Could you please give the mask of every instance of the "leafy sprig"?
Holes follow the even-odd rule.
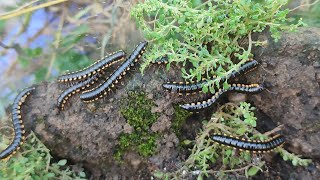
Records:
[[[304,24],[300,21],[296,24],[289,24],[289,20],[286,17],[290,10],[281,10],[281,7],[287,3],[287,0],[264,0],[260,1],[240,0],[229,1],[221,0],[215,0],[207,1],[201,4],[192,1],[180,0],[146,0],[145,2],[137,5],[133,8],[131,14],[143,32],[146,39],[152,42],[148,51],[145,55],[145,61],[141,67],[142,73],[151,61],[161,56],[167,55],[169,58],[168,68],[171,63],[178,63],[182,65],[181,72],[183,77],[187,80],[199,80],[203,77],[209,78],[216,74],[218,78],[209,82],[203,91],[209,91],[214,92],[214,87],[219,85],[222,76],[225,76],[236,70],[252,56],[252,46],[262,44],[258,41],[252,41],[250,33],[261,32],[268,27],[275,41],[279,40],[281,31],[294,31],[299,26]],[[247,38],[248,42],[244,43]]]

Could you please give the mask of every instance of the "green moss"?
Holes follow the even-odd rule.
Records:
[[[36,119],[37,124],[43,124],[44,122],[44,118],[42,117]]]
[[[192,114],[192,113],[185,110],[184,110],[177,105],[175,106],[174,107],[175,111],[174,113],[174,117],[172,121],[172,125],[171,127],[172,129],[179,138],[180,139],[182,125],[185,123],[187,117]]]
[[[121,112],[127,120],[128,124],[133,127],[134,131],[130,134],[126,134],[124,133],[120,135],[119,141],[119,145],[116,150],[115,157],[116,159],[120,160],[124,152],[128,150],[132,150],[138,152],[142,156],[146,157],[152,155],[156,147],[156,141],[158,134],[150,131],[150,128],[154,122],[158,119],[159,115],[151,112],[151,108],[155,105],[151,100],[147,98],[145,94],[140,92],[130,92],[128,98],[122,100],[122,105]]]

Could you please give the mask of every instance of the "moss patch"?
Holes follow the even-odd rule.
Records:
[[[174,113],[174,117],[172,121],[172,125],[171,127],[172,129],[179,139],[180,139],[181,135],[181,130],[182,126],[185,122],[187,117],[193,113],[187,111],[180,108],[179,107],[177,104],[176,106],[174,106],[175,111]]]
[[[129,124],[133,127],[134,131],[130,134],[124,133],[120,135],[119,142],[115,155],[116,160],[120,160],[124,152],[128,150],[132,150],[138,152],[142,156],[147,157],[153,154],[156,147],[156,140],[159,134],[151,132],[150,128],[154,122],[159,118],[159,114],[151,112],[151,108],[155,105],[151,100],[147,98],[145,94],[140,92],[130,92],[127,98],[122,100],[121,112],[126,119]]]

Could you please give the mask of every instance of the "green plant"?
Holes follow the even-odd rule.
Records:
[[[253,45],[261,45],[262,42],[252,40],[251,35],[253,32],[260,33],[267,27],[276,41],[280,38],[280,31],[294,31],[299,26],[303,25],[300,19],[297,24],[288,25],[288,20],[286,17],[289,12],[289,9],[281,10],[281,7],[287,3],[287,0],[264,0],[259,2],[248,0],[211,0],[200,3],[198,1],[176,0],[146,0],[145,2],[137,5],[133,8],[131,14],[143,32],[145,38],[151,42],[148,50],[145,54],[145,61],[141,67],[142,73],[151,61],[161,56],[167,55],[170,63],[178,63],[182,65],[181,71],[183,77],[187,80],[200,80],[204,77],[209,79],[215,75],[219,76],[214,80],[209,81],[208,85],[203,87],[203,92],[214,91],[214,87],[219,85],[222,76],[227,76],[233,71],[237,69],[252,56],[251,50]],[[249,42],[245,42],[246,38]]]
[[[123,106],[122,104],[121,112],[126,119],[129,125],[133,127],[133,132],[129,134],[123,133],[120,136],[119,141],[119,145],[116,151],[115,156],[116,159],[120,160],[124,152],[128,150],[133,150],[137,152],[141,155],[145,157],[149,156],[153,154],[156,147],[156,141],[158,134],[150,131],[150,128],[154,122],[158,119],[159,115],[151,112],[151,108],[155,105],[150,99],[147,99],[146,95],[143,93],[134,92],[130,92],[128,98],[123,99]]]
[[[242,103],[238,106],[228,103],[219,108],[209,121],[204,121],[202,130],[194,141],[187,140],[184,142],[188,144],[192,143],[194,144],[190,155],[177,171],[170,173],[157,172],[155,175],[162,178],[174,178],[179,179],[185,176],[197,175],[198,179],[202,179],[205,176],[213,176],[221,178],[226,177],[231,174],[245,175],[246,177],[253,176],[260,171],[264,167],[265,163],[262,159],[255,156],[248,152],[240,152],[229,147],[224,147],[218,144],[213,143],[210,137],[212,133],[219,133],[234,134],[255,140],[259,140],[267,138],[267,136],[258,132],[254,128],[256,123],[256,119],[253,112],[254,108],[248,103]],[[310,160],[302,159],[295,155],[289,153],[282,148],[278,148],[276,151],[280,153],[285,160],[291,160],[294,165],[306,166],[311,162]]]
[[[295,18],[303,18],[305,23],[309,25],[307,26],[311,26],[320,27],[320,0],[310,1],[312,0],[309,0],[305,1],[301,1],[302,4],[299,6],[295,8],[290,10],[290,15],[294,17]]]
[[[128,1],[117,1],[105,6],[104,2],[84,2],[73,1],[69,3],[62,3],[69,0],[36,0],[34,1],[22,0],[15,3],[4,4],[0,7],[3,11],[0,16],[0,34],[4,37],[0,41],[0,61],[4,61],[5,65],[0,68],[1,74],[4,80],[1,84],[1,89],[6,89],[5,94],[0,94],[0,118],[5,115],[4,109],[10,102],[16,91],[34,83],[38,83],[44,80],[53,80],[60,74],[66,73],[67,70],[71,71],[82,69],[95,61],[109,53],[120,48],[126,47],[127,38],[126,34],[132,31],[133,25],[128,26],[128,21],[130,17],[128,14],[132,4]],[[126,28],[122,28],[123,24],[127,24]],[[14,27],[14,31],[8,27]],[[17,60],[11,58],[16,56]]]
[[[75,179],[86,179],[86,175],[83,171],[77,172],[71,170],[69,166],[66,165],[67,161],[66,159],[61,160],[56,163],[51,162],[53,157],[50,154],[50,150],[45,147],[35,135],[32,131],[26,139],[26,143],[22,145],[22,149],[9,160],[0,162],[0,179],[64,179],[68,180]],[[6,138],[2,137],[6,141],[2,141],[9,143]],[[2,144],[0,146],[6,146],[8,145]]]

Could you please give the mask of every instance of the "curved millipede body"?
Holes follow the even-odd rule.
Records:
[[[227,89],[219,89],[212,97],[207,100],[201,102],[178,105],[182,108],[189,111],[197,111],[202,110],[211,106],[218,100],[220,96],[226,92],[230,91],[245,92],[252,93],[256,93],[261,92],[264,88],[261,86],[257,84],[243,85],[245,84],[233,84]]]
[[[228,136],[226,135],[215,134],[210,138],[214,141],[220,144],[236,148],[237,149],[253,152],[258,153],[268,152],[284,144],[284,140],[283,136],[279,134],[271,138],[264,141],[257,141],[253,140],[241,139],[237,137]]]
[[[80,99],[84,101],[85,102],[91,102],[97,100],[105,95],[110,91],[111,91],[111,88],[115,86],[118,82],[127,72],[131,67],[135,65],[142,55],[147,45],[147,41],[144,41],[139,44],[128,58],[123,62],[117,70],[113,72],[105,82],[99,85],[95,88],[87,91],[85,91],[80,95]]]
[[[98,73],[108,67],[124,59],[125,55],[126,55],[124,51],[119,51],[105,57],[91,65],[79,71],[72,72],[58,77],[58,81],[61,82],[65,82],[74,81],[87,78],[92,76],[97,73]]]
[[[150,63],[155,64],[159,64],[157,65],[163,64],[167,64],[168,62],[168,56],[162,56],[160,57],[159,57],[155,60]]]
[[[196,82],[168,82],[163,84],[162,86],[164,89],[169,91],[173,93],[179,93],[179,95],[187,94],[186,95],[193,93],[200,92],[202,91],[202,87],[208,83],[208,81],[212,81],[216,79],[216,75],[209,80],[204,80]],[[229,75],[225,77],[222,77],[221,82],[225,81],[226,79],[233,78],[239,75],[240,74],[250,71],[257,67],[257,66],[259,63],[255,60],[251,60],[239,67],[238,71],[234,71]]]
[[[230,78],[233,78],[243,73],[247,73],[253,70],[259,65],[258,61],[251,59],[253,60],[250,60],[246,62],[242,65],[240,67],[237,71],[234,71],[222,80],[228,79],[227,80]]]
[[[24,132],[25,134],[24,127],[21,112],[21,106],[24,102],[26,98],[26,97],[36,88],[33,87],[25,89],[18,94],[15,99],[12,108],[12,119],[14,130],[15,135],[13,140],[9,146],[4,150],[0,153],[0,159],[9,159],[11,156],[15,154],[22,144],[24,139]]]
[[[162,84],[162,87],[168,91],[172,93],[179,93],[177,94],[182,95],[184,94],[188,95],[192,93],[201,92],[202,88],[208,82],[205,80],[197,82],[169,82]],[[215,77],[211,79],[212,80],[216,79],[215,78]]]
[[[66,103],[69,98],[71,98],[71,96],[89,87],[98,81],[99,74],[96,74],[95,75],[86,80],[79,83],[75,85],[70,87],[64,91],[60,94],[57,100],[57,107],[62,111],[63,111]]]

